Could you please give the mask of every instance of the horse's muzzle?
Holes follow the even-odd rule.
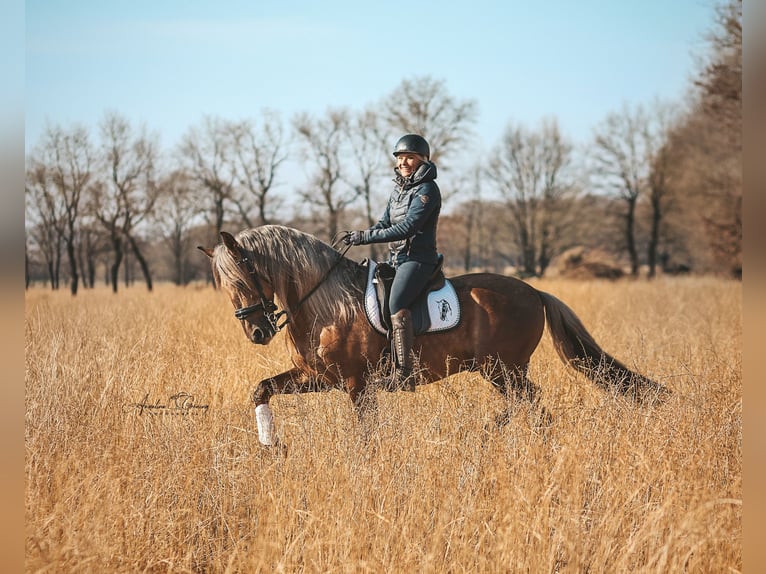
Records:
[[[269,343],[273,337],[274,333],[269,330],[264,330],[260,328],[256,327],[253,331],[250,338],[252,343],[256,344],[265,345]]]

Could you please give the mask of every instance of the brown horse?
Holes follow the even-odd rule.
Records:
[[[261,381],[253,394],[261,443],[274,444],[273,417],[267,403],[273,394],[298,393],[337,388],[348,392],[360,418],[375,404],[375,393],[367,378],[376,367],[388,340],[372,328],[363,310],[363,296],[367,278],[368,265],[355,262],[313,236],[288,227],[269,225],[242,231],[235,237],[222,231],[223,242],[212,250],[199,247],[210,257],[214,279],[231,300],[246,336],[255,344],[267,345],[281,328],[285,328],[294,368]],[[559,299],[515,278],[480,272],[451,278],[461,306],[461,322],[451,330],[421,335],[415,338],[414,350],[419,360],[419,384],[430,383],[461,370],[479,371],[504,397],[537,401],[537,388],[526,375],[530,358],[541,339],[546,320],[559,358],[599,385],[639,400],[661,397],[668,392],[662,385],[634,372],[602,350],[572,310]],[[498,417],[498,425],[508,421],[510,414],[508,410]]]

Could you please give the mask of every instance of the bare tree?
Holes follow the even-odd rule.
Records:
[[[159,235],[167,246],[172,258],[172,280],[177,285],[185,285],[188,281],[189,254],[192,248],[190,232],[194,226],[196,217],[200,214],[200,210],[193,194],[192,180],[186,172],[175,170],[160,180],[158,185],[160,192],[155,210],[154,217],[160,224],[159,229]]]
[[[349,124],[350,156],[353,160],[344,176],[348,184],[356,190],[356,194],[363,204],[365,223],[362,225],[371,226],[376,223],[379,215],[373,207],[374,195],[378,180],[394,185],[390,181],[393,177],[393,158],[390,154],[390,138],[383,123],[380,114],[371,107],[351,117]],[[369,244],[370,258],[378,261],[380,244]],[[390,176],[387,180],[386,173]]]
[[[560,250],[559,231],[566,221],[567,210],[562,208],[564,200],[574,194],[577,189],[569,173],[572,161],[572,146],[561,134],[556,119],[543,120],[540,130],[530,131],[522,126],[509,125],[501,141],[491,154],[489,177],[494,181],[504,198],[512,216],[517,245],[521,252],[521,266],[525,275],[543,275],[552,257]]]
[[[58,232],[59,222],[63,217],[61,200],[52,188],[46,165],[38,159],[33,158],[28,160],[27,164],[25,190],[25,204],[27,233],[43,257],[45,266],[52,290],[57,290],[59,286],[59,276],[63,239]]]
[[[540,239],[537,263],[539,274],[543,276],[552,258],[564,249],[565,228],[569,226],[576,215],[572,208],[573,204],[572,200],[579,194],[580,188],[572,171],[573,157],[573,146],[561,133],[557,121],[553,119],[543,120],[541,129],[542,139],[542,207],[540,217]]]
[[[595,131],[593,156],[594,164],[594,174],[599,179],[599,184],[606,192],[615,196],[624,201],[625,206],[624,219],[624,238],[631,266],[631,274],[636,277],[639,272],[639,259],[636,241],[636,207],[642,192],[646,187],[651,166],[644,136],[647,132],[648,117],[643,107],[639,105],[633,110],[626,104],[620,113],[611,112]]]
[[[708,40],[712,53],[694,84],[700,90],[702,110],[708,116],[715,119],[728,139],[728,143],[736,153],[741,152],[742,102],[742,0],[725,0],[716,6],[716,26],[708,35]]]
[[[82,273],[82,282],[84,287],[91,288],[95,287],[96,266],[98,257],[108,252],[109,246],[103,228],[98,221],[93,215],[88,213],[86,208],[78,226],[78,237],[79,235],[77,255],[78,265]]]
[[[700,231],[698,241],[705,246],[705,253],[711,261],[711,268],[723,270],[736,277],[742,277],[742,207],[743,203],[742,150],[742,0],[729,0],[718,5],[716,26],[708,36],[710,52],[695,83],[696,92],[691,111],[670,137],[674,155],[673,172],[676,182],[674,186],[679,194],[684,197],[687,212],[699,222]]]
[[[339,223],[344,210],[358,198],[361,189],[345,184],[342,157],[348,153],[348,142],[349,112],[345,109],[329,109],[323,118],[315,119],[304,113],[295,117],[293,123],[299,138],[303,155],[308,161],[312,171],[309,176],[309,188],[299,192],[306,205],[315,211],[316,220],[326,222],[326,230],[328,238],[334,238],[339,229]]]
[[[468,200],[465,211],[465,217],[466,221],[465,230],[465,240],[463,256],[463,268],[467,273],[471,268],[477,251],[481,257],[482,246],[486,241],[482,224],[484,205],[482,201],[481,175],[478,167],[471,172],[471,181],[466,182],[465,186],[460,186],[469,188],[471,199]]]
[[[125,255],[125,240],[141,266],[148,291],[153,289],[151,274],[137,237],[137,229],[152,211],[157,195],[157,188],[155,180],[155,166],[157,159],[157,146],[142,127],[135,136],[128,120],[114,112],[107,112],[101,124],[101,159],[105,175],[103,183],[96,189],[93,197],[96,216],[109,233],[114,251],[114,261],[111,272],[112,290],[117,293],[119,269]]]
[[[449,268],[452,272],[462,271],[469,272],[474,269],[503,273],[506,267],[517,262],[516,252],[512,247],[516,240],[508,223],[508,209],[506,203],[502,201],[482,199],[482,179],[467,177],[462,188],[467,191],[457,208],[440,216],[438,246],[445,259],[445,268]],[[471,175],[477,175],[475,170]]]
[[[48,255],[55,255],[57,241],[63,241],[69,263],[70,289],[72,295],[76,295],[79,287],[79,276],[76,252],[77,231],[83,195],[93,176],[91,165],[93,156],[93,150],[89,140],[87,131],[82,127],[75,127],[67,131],[59,127],[49,127],[46,132],[43,141],[37,152],[38,157],[32,158],[27,173],[27,192],[33,204],[37,206],[37,213],[43,226],[50,228],[42,230],[39,238],[46,248]],[[56,269],[55,285],[59,284]],[[52,230],[59,239],[53,239]]]
[[[262,121],[258,123],[251,120],[244,120],[230,125],[231,146],[237,180],[245,193],[233,198],[247,227],[253,227],[253,222],[250,217],[250,202],[254,203],[257,216],[257,224],[261,225],[272,222],[272,213],[278,210],[279,206],[272,194],[278,169],[288,157],[285,145],[284,131],[279,117],[276,112],[265,110],[262,115]]]
[[[435,80],[428,76],[423,76],[412,79],[406,79],[383,100],[382,107],[384,118],[392,130],[404,133],[417,133],[423,135],[429,142],[431,149],[431,159],[441,167],[447,168],[450,158],[461,151],[464,144],[471,136],[478,112],[477,103],[472,99],[459,100],[450,95],[443,80]]]
[[[652,107],[651,117],[644,128],[645,147],[649,164],[649,169],[647,190],[649,202],[651,207],[651,222],[649,239],[647,250],[648,278],[655,278],[658,261],[658,253],[661,234],[661,229],[669,204],[671,189],[671,183],[672,153],[668,143],[677,117],[676,109],[669,104],[657,100]]]
[[[121,207],[117,197],[109,191],[109,187],[104,181],[97,181],[92,188],[89,196],[88,211],[94,214],[97,220],[102,226],[107,236],[112,254],[109,270],[105,278],[106,283],[112,285],[113,292],[118,292],[118,284],[119,270],[124,258],[124,238],[120,229]]]
[[[205,116],[201,126],[190,128],[184,136],[179,147],[181,165],[196,183],[200,192],[206,195],[204,199],[209,202],[205,209],[206,214],[212,213],[212,222],[217,238],[223,228],[226,215],[227,205],[232,199],[237,177],[233,155],[231,133],[233,124],[218,117]]]

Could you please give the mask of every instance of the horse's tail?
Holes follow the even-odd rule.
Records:
[[[643,402],[648,400],[665,399],[671,393],[666,387],[640,374],[634,372],[603,350],[590,334],[572,309],[553,295],[539,291],[545,310],[549,330],[556,350],[562,361],[586,375],[588,379],[605,388],[614,390],[635,400]]]

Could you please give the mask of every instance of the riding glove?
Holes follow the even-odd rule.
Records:
[[[349,231],[343,239],[345,244],[354,246],[361,245],[365,243],[364,238],[365,231]]]

